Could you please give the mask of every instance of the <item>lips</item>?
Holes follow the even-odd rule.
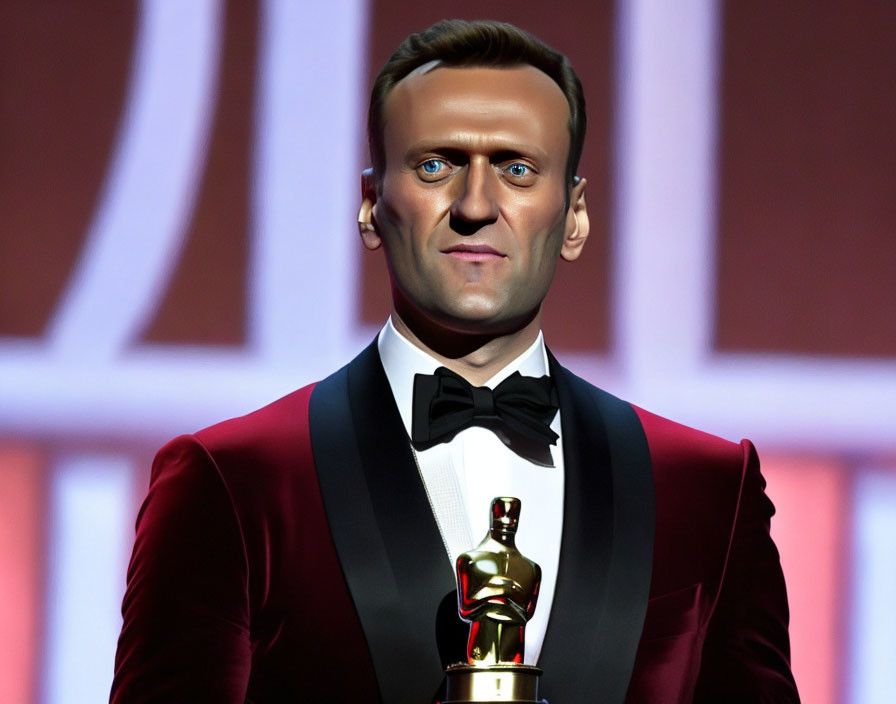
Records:
[[[460,260],[472,262],[486,262],[506,258],[504,254],[487,245],[460,244],[441,250],[443,253]]]

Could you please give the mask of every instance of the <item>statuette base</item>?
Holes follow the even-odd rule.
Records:
[[[447,680],[446,700],[441,704],[518,704],[547,704],[538,698],[538,679],[543,671],[537,667],[512,663],[498,663],[488,666],[477,666],[466,664],[453,665],[446,670]]]

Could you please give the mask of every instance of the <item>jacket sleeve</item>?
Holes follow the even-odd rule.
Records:
[[[744,467],[740,497],[724,576],[713,615],[708,628],[694,701],[701,703],[719,702],[768,703],[780,704],[800,701],[791,671],[788,627],[789,614],[785,585],[777,550],[770,536],[770,519],[775,509],[765,493],[765,481],[760,472],[757,454],[750,441],[743,441]]]
[[[138,515],[135,545],[128,571],[127,586],[122,608],[123,626],[118,645],[111,699],[114,704],[153,702],[245,702],[251,663],[246,551],[232,500],[212,458],[194,436],[181,436],[164,447],[154,460],[149,493]]]

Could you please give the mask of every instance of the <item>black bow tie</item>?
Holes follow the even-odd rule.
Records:
[[[549,426],[559,408],[551,377],[525,377],[516,371],[493,389],[486,387],[474,387],[462,377],[444,367],[439,367],[433,375],[415,374],[414,384],[412,427],[412,441],[419,446],[426,447],[449,441],[461,430],[477,425],[492,429],[506,445],[519,454],[538,463],[551,465],[549,444],[555,444],[559,436]]]

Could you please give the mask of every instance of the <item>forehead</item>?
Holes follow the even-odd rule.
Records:
[[[406,150],[431,142],[434,149],[439,142],[446,147],[454,147],[464,143],[489,149],[514,149],[542,151],[545,157],[565,163],[569,145],[569,107],[562,90],[549,76],[532,65],[505,68],[463,67],[437,67],[413,73],[398,83],[387,96],[384,108],[384,144],[389,157],[404,157]]]

